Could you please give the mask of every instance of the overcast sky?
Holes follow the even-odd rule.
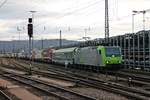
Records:
[[[27,39],[27,28],[28,18],[31,17],[31,13],[29,11],[34,10],[32,11],[37,11],[34,15],[34,35],[35,39],[42,39],[40,38],[47,39],[54,39],[59,38],[59,31],[61,28],[62,32],[62,36],[64,39],[75,40],[79,40],[86,35],[92,38],[100,38],[104,37],[104,1],[106,0],[7,0],[7,1],[0,9],[0,36],[1,40],[11,40],[18,39],[19,35],[18,36],[17,26],[20,30],[21,35],[21,39]],[[150,0],[109,0],[109,8],[110,30],[110,36],[119,35],[132,32],[132,16],[132,10],[143,10],[150,9]],[[142,29],[142,14],[140,14],[135,16],[135,31],[143,30]],[[146,29],[150,29],[150,15],[148,11],[146,14]],[[0,0],[0,4],[4,2],[4,0]]]

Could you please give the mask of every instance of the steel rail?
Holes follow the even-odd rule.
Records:
[[[77,80],[81,82],[79,83],[82,84],[86,85],[100,89],[106,90],[112,92],[117,93],[118,95],[118,93],[125,96],[139,100],[146,100],[150,97],[150,93],[148,92],[135,89],[117,84],[109,82],[106,82],[94,79],[94,78],[89,77],[77,74],[66,71],[67,72],[62,72],[62,70],[58,70],[56,71],[55,69],[55,71],[51,69],[49,69],[49,71],[54,72],[59,74],[59,76],[67,77],[70,78],[75,81]],[[50,77],[50,74],[49,75]]]
[[[15,73],[11,73],[7,71],[8,72],[4,71],[2,71],[6,73],[4,74],[0,74],[3,76],[14,80],[19,82],[33,87],[42,91],[50,94],[61,99],[62,100],[96,100],[95,98],[91,97],[90,97],[86,95],[81,94],[68,89],[63,88],[58,86],[46,83],[38,80],[32,79],[27,76],[23,76]],[[7,73],[9,74],[6,74]]]
[[[1,90],[0,91],[0,100],[12,100],[11,97],[10,97],[5,93]]]

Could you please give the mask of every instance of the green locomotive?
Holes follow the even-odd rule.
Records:
[[[87,68],[98,69],[120,69],[120,66],[122,62],[121,48],[116,46],[88,46],[90,47],[85,47],[79,48],[81,47],[68,48],[64,49],[54,50],[53,54],[52,59],[53,62],[58,63],[65,64],[66,60],[70,65],[77,65],[81,67]]]

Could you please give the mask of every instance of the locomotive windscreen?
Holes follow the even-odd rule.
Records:
[[[120,48],[116,48],[112,47],[114,48],[110,47],[106,47],[105,49],[106,51],[106,55],[107,57],[111,57],[112,55],[117,56],[121,56]]]

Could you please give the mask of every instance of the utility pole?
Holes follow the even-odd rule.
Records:
[[[134,26],[134,19],[136,18],[134,18],[136,14],[135,15],[134,11],[132,11],[132,28],[133,40],[133,52],[132,50],[133,54],[133,64],[135,67],[135,51],[134,53],[135,49],[135,39]]]
[[[20,42],[20,38],[21,28],[20,30],[19,26],[17,26],[17,30],[19,34],[19,40]]]
[[[59,43],[61,49],[62,46],[62,31],[60,29],[60,38]]]
[[[44,47],[44,39],[42,37],[41,42],[41,49],[45,48]],[[45,25],[44,27],[43,34],[46,29]]]
[[[138,14],[142,13],[143,15],[143,30],[145,30],[145,14],[148,12],[150,12],[150,9],[145,9],[147,10],[138,11],[134,10],[133,13]]]
[[[14,36],[12,36],[12,52],[14,55],[15,51],[15,46],[14,41],[15,43],[14,39]]]
[[[108,6],[108,0],[105,0],[105,39],[106,43],[109,43],[109,19]]]
[[[88,29],[86,27],[84,30],[85,35],[84,35],[83,39],[86,41],[90,39],[90,37],[87,37],[87,33]]]
[[[146,11],[142,11],[143,15],[143,30],[145,30],[145,15]]]
[[[132,33],[134,33],[134,16],[137,15],[133,13],[132,16]]]
[[[21,47],[20,41],[21,43],[20,38],[21,29],[18,27],[20,26],[17,26],[17,30],[19,34],[19,43],[18,54],[21,49],[20,47]]]
[[[44,47],[44,41],[42,37],[41,44],[41,49],[45,48]]]

